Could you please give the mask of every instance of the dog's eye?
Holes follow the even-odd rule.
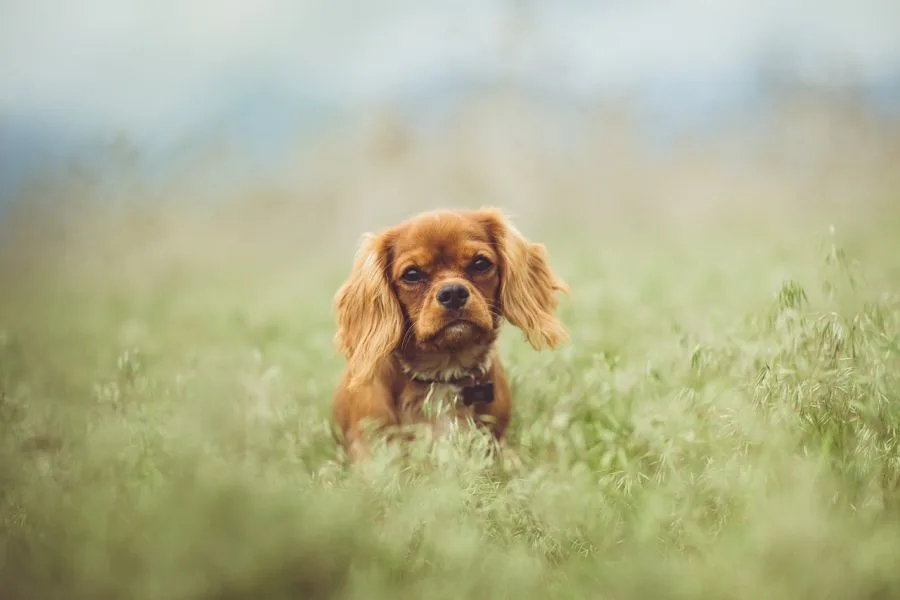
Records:
[[[483,256],[478,256],[472,263],[471,268],[476,272],[482,273],[486,271],[492,267],[492,262]]]
[[[417,283],[423,281],[425,277],[424,273],[416,267],[409,267],[403,273],[401,277],[405,282],[410,283]]]

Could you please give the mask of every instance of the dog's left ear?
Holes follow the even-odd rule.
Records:
[[[500,296],[501,312],[508,321],[520,329],[531,346],[539,350],[545,347],[554,348],[569,341],[569,334],[555,314],[557,303],[556,292],[570,293],[568,285],[553,273],[548,263],[546,249],[542,244],[529,242],[508,220],[499,209],[485,208],[476,212],[476,217],[487,229],[498,250],[500,261]]]
[[[387,276],[390,242],[386,234],[376,235],[365,235],[358,251],[349,277],[337,292],[334,299],[338,328],[335,340],[337,346],[347,359],[350,373],[349,389],[370,380],[374,375],[378,362],[392,352],[400,341],[403,329],[402,309],[390,286]]]

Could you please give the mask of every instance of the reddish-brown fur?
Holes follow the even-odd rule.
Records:
[[[381,233],[364,237],[350,274],[335,296],[338,330],[334,341],[348,362],[334,399],[334,415],[345,447],[354,459],[366,455],[366,425],[387,433],[395,426],[426,424],[436,427],[438,423],[423,410],[426,397],[447,386],[439,382],[470,375],[494,382],[494,400],[489,404],[457,405],[453,418],[470,421],[489,429],[501,444],[511,415],[512,400],[506,375],[494,347],[503,317],[522,330],[527,341],[536,349],[558,346],[568,340],[568,334],[555,315],[557,291],[568,292],[567,286],[551,272],[543,245],[528,242],[497,209],[486,208],[474,211],[438,211],[421,214]],[[437,300],[438,291],[450,284],[462,285],[469,295],[463,307],[449,310]],[[412,267],[419,275],[405,272]]]

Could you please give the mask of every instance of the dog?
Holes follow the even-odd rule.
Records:
[[[422,213],[380,233],[364,235],[348,277],[333,297],[338,329],[333,341],[347,363],[333,399],[333,415],[340,443],[352,462],[371,455],[371,433],[384,434],[390,439],[409,437],[399,432],[415,425],[439,435],[462,424],[488,431],[499,447],[503,446],[513,404],[509,383],[495,346],[503,320],[519,328],[533,349],[556,348],[571,339],[556,314],[558,292],[569,294],[569,286],[551,271],[544,245],[527,241],[499,209],[489,207],[476,210],[440,210]]]

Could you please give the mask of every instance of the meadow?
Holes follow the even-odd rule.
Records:
[[[883,599],[900,597],[900,176],[892,172],[900,154],[897,132],[880,124],[789,114],[773,139],[753,142],[753,125],[724,140],[685,147],[666,160],[642,154],[606,123],[584,147],[567,155],[535,140],[551,129],[531,115],[487,109],[452,128],[452,137],[423,142],[392,123],[377,125],[361,139],[321,146],[278,181],[211,190],[216,169],[151,189],[112,169],[98,179],[76,174],[45,182],[0,221],[0,597],[12,599],[462,598]],[[485,204],[504,206],[527,236],[546,245],[554,267],[573,289],[560,308],[573,342],[558,351],[534,352],[508,324],[500,343],[516,400],[508,453],[497,463],[476,457],[477,436],[457,438],[403,460],[386,447],[364,469],[347,466],[331,437],[329,403],[343,363],[333,348],[332,296],[349,268],[357,236],[421,209]]]

